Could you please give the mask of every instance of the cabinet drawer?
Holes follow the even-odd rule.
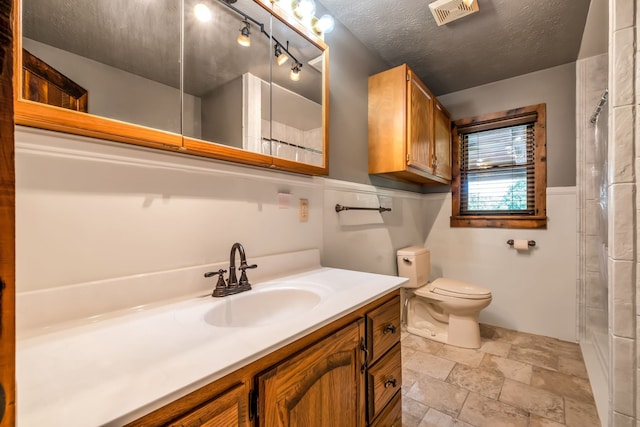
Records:
[[[374,421],[374,422],[369,425],[372,427],[402,427],[402,393],[398,392],[387,406]]]
[[[401,345],[397,344],[377,363],[368,369],[367,385],[368,397],[368,419],[372,421],[401,388],[402,380],[401,355]]]
[[[401,328],[400,325],[400,297],[399,295],[381,306],[373,310],[367,314],[367,344],[369,352],[369,365],[371,365],[392,347],[400,341]]]

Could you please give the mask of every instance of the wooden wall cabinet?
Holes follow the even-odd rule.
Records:
[[[369,174],[381,174],[401,180],[426,184],[449,184],[451,180],[451,139],[450,114],[406,64],[394,68],[369,77],[368,122],[369,154]]]
[[[401,393],[400,302],[399,291],[394,291],[373,302],[288,345],[129,424],[128,427],[177,426],[220,426],[224,427],[293,426],[307,427],[342,426],[359,427],[368,426],[401,427]]]

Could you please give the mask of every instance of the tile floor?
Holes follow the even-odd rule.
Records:
[[[581,352],[578,344],[486,325],[481,325],[482,346],[479,350],[463,349],[442,344],[403,332],[402,339],[403,379],[403,426],[408,427],[502,427],[538,427],[573,426],[580,427],[601,426]]]

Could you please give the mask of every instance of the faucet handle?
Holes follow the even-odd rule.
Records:
[[[204,277],[211,277],[218,273],[218,280],[216,285],[213,291],[211,296],[216,297],[221,297],[227,295],[227,288],[223,274],[228,270],[221,269],[216,272],[211,272],[205,273]]]
[[[238,268],[240,270],[244,272],[247,269],[253,269],[257,268],[257,264],[253,264],[249,265],[245,262],[244,260]]]
[[[226,270],[221,269],[216,272],[208,272],[204,274],[204,277],[207,278],[211,277],[217,274],[221,276],[228,271]]]

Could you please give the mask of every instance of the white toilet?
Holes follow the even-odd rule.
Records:
[[[486,288],[452,279],[439,278],[428,284],[430,272],[430,253],[425,247],[414,246],[397,250],[398,276],[409,278],[409,282],[404,285],[405,291],[404,316],[407,332],[451,345],[466,348],[480,348],[480,337],[478,319],[480,311],[489,305],[492,299],[491,291]]]

